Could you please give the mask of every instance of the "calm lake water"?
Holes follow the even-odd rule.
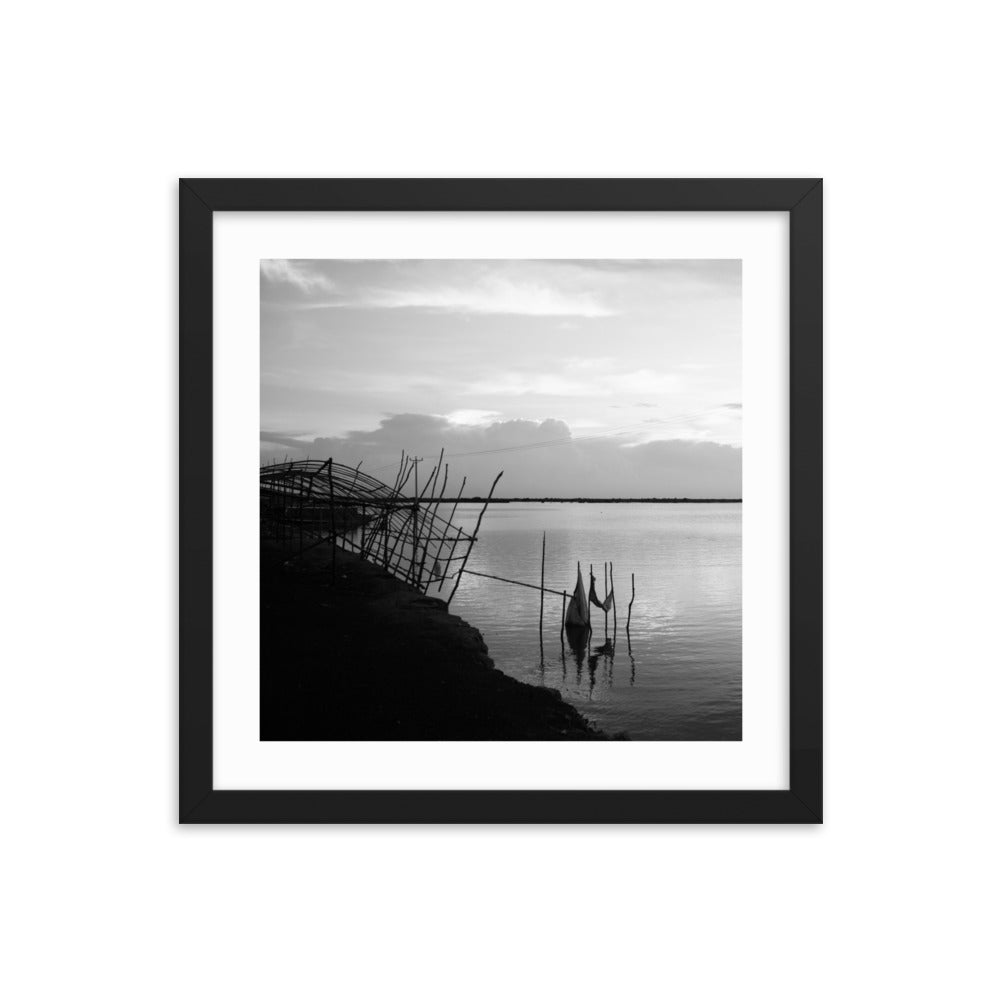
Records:
[[[540,580],[542,532],[546,534],[545,587],[573,594],[579,560],[586,585],[589,564],[593,563],[599,597],[604,595],[604,562],[613,562],[618,616],[617,639],[606,653],[604,613],[591,604],[592,633],[588,647],[575,650],[559,641],[563,598],[546,593],[541,643],[539,637],[539,592],[466,574],[450,609],[481,631],[496,666],[519,680],[556,689],[585,716],[609,734],[624,732],[632,739],[699,740],[739,740],[741,736],[741,504],[496,504],[487,511],[467,569],[537,584]],[[478,507],[461,505],[456,520],[469,532],[473,529]],[[636,582],[629,641],[625,628],[633,572]],[[613,639],[613,614],[608,614],[607,639]]]

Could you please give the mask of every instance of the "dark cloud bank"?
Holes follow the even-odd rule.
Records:
[[[393,479],[402,449],[409,454],[431,456],[421,469],[428,474],[441,447],[450,466],[448,493],[454,495],[463,476],[468,476],[466,495],[484,494],[498,471],[505,470],[496,496],[547,496],[741,498],[741,449],[716,443],[685,440],[664,440],[629,446],[626,438],[573,438],[567,425],[554,419],[540,422],[514,420],[473,427],[453,424],[441,416],[400,414],[385,418],[374,431],[353,431],[342,437],[316,438],[310,441],[266,432],[261,432],[261,461],[304,458],[327,459],[355,466],[361,460],[366,471],[381,478]]]

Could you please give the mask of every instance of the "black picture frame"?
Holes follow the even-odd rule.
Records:
[[[182,179],[179,184],[180,401],[179,748],[179,820],[183,823],[822,823],[822,182],[818,179]],[[790,787],[786,790],[585,790],[456,791],[222,790],[213,788],[212,519],[204,516],[213,483],[212,418],[213,377],[213,213],[246,212],[429,211],[789,212],[790,219],[790,498],[790,669],[789,734]]]

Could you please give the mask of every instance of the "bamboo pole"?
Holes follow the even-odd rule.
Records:
[[[331,550],[332,555],[331,562],[331,573],[333,584],[336,585],[336,531],[335,508],[333,501],[333,489],[332,468],[328,470],[328,480],[330,499]]]
[[[401,480],[405,463],[405,450],[401,452],[401,457],[400,466],[397,472],[392,489],[393,494],[399,493],[401,486]]]
[[[538,585],[510,579],[488,574],[482,572],[465,569],[465,575],[472,575],[493,580],[536,590],[542,589]],[[559,597],[563,592],[549,588],[545,588],[545,592]]]
[[[516,587],[526,587],[530,590],[538,590],[540,589],[537,583],[525,583],[520,580],[509,580],[504,576],[495,576],[491,573],[481,573],[476,569],[467,569],[465,572],[467,576],[481,576],[488,580],[496,580],[501,583],[512,583]],[[554,590],[550,587],[545,587],[545,594],[553,594],[557,597],[565,591],[559,590]]]
[[[617,632],[617,602],[615,597],[612,604],[613,609],[614,623],[613,639],[616,640]],[[613,561],[610,564],[610,571],[611,591],[614,595],[613,566]]]
[[[388,569],[389,552],[388,535],[389,523],[391,516],[391,511],[388,507],[384,507],[378,519],[373,534],[372,551],[378,559],[378,549],[382,549],[382,561],[384,568]],[[401,489],[401,479],[406,460],[405,450],[401,450],[400,464],[390,491],[390,496],[398,496]]]
[[[423,459],[411,459],[406,467],[405,475],[403,477],[396,491],[402,496],[402,492],[408,481],[410,476],[415,471],[415,462],[422,460]]]
[[[631,598],[628,607],[628,614],[626,628],[627,633],[629,633],[632,604],[634,601],[635,594],[634,579],[634,572],[631,575]]]
[[[388,571],[395,574],[402,562],[406,546],[400,547],[406,528],[406,512],[403,510],[403,521],[393,541],[392,547],[386,556],[385,567]],[[399,511],[390,510],[387,517],[386,530],[386,543],[388,549],[388,540],[392,524],[393,515]],[[416,464],[412,464],[408,467],[403,482],[403,486],[408,480],[411,472]],[[390,564],[395,556],[398,548],[400,550],[399,557],[390,568]],[[416,505],[412,505],[408,516],[413,516],[412,508]],[[413,459],[410,463],[416,463],[419,459]]]
[[[401,562],[401,556],[393,565],[392,563],[404,535],[407,524],[407,517],[411,516],[412,512],[408,512],[404,509],[388,509],[386,523],[386,549],[385,568],[391,572],[395,572]],[[393,519],[396,513],[401,513],[403,522],[396,533],[392,535]],[[390,538],[392,543],[390,548]]]
[[[565,621],[566,609],[567,595],[565,591],[563,591],[562,596],[563,599],[562,604],[562,613],[560,635],[560,639],[563,650],[563,656],[565,651]]]
[[[449,470],[447,462],[444,467],[445,471],[444,479],[442,485],[442,492],[438,497],[431,516],[431,525],[432,531],[438,519],[438,512],[441,502],[444,497],[447,486]],[[434,541],[429,532],[424,549],[424,560],[426,561],[429,547]],[[429,578],[423,592],[426,594],[433,579]],[[443,538],[446,534],[446,530],[442,528],[441,533],[443,545]],[[432,563],[431,572],[433,575],[433,566],[438,563],[436,556],[434,563]]]
[[[419,479],[416,464],[424,459],[414,459],[414,497],[412,533],[412,553],[410,569],[410,577],[414,572],[414,568],[417,561],[418,528],[419,496]]]
[[[355,474],[350,487],[352,492],[356,485],[358,477],[360,473],[360,469],[363,462],[363,458],[354,469]],[[326,462],[330,462],[329,458]]]
[[[298,487],[298,533],[299,553],[301,554],[303,546],[303,495],[301,483],[302,477],[297,477]]]
[[[604,578],[605,594],[604,601],[605,633],[605,640],[607,643],[608,633],[608,612],[606,607],[608,594],[608,566],[606,561],[604,567]]]
[[[421,586],[425,545],[425,530],[427,519],[428,508],[421,505],[424,493],[429,489],[432,498],[437,480],[438,466],[434,466],[431,471],[424,489],[415,500],[415,518],[417,530],[417,541],[414,546],[412,570],[413,584],[419,590]]]
[[[422,492],[411,500],[399,501],[407,505],[405,510],[400,507],[390,513],[390,522],[394,513],[401,513],[403,522],[394,538],[393,545],[385,564],[388,571],[394,575],[398,575],[405,559],[405,544],[402,544],[407,528],[407,517],[413,518],[415,523],[423,496],[431,482],[428,478]],[[403,577],[408,583],[413,581],[413,563],[411,559],[410,566],[410,572],[404,572]],[[415,539],[417,535],[417,526],[414,522],[412,533]],[[424,459],[412,459],[412,464]],[[404,481],[408,481],[409,471]],[[414,545],[414,553],[419,546]]]
[[[545,532],[543,532],[541,569],[540,602],[539,629],[540,643],[542,638],[545,588],[544,586],[545,572],[545,560],[546,538]]]
[[[437,507],[430,509],[430,503],[434,503],[438,479],[443,462],[444,448],[442,448],[439,457],[439,461],[435,468],[433,475],[433,483],[430,489],[430,501],[423,514],[422,529],[427,526],[428,516],[430,520],[430,529],[421,532],[424,538],[417,579],[418,589],[425,593],[430,581],[423,585],[423,575],[427,557],[428,547],[430,543],[435,520]],[[446,472],[445,485],[447,479]]]
[[[372,556],[377,561],[381,561],[384,557],[386,548],[383,536],[389,514],[389,509],[384,501],[380,503],[373,503],[373,507],[378,511],[374,518],[371,528],[367,535],[367,542],[363,552],[366,558]]]
[[[332,554],[331,565],[331,580],[335,585],[336,579],[336,559],[335,522],[332,463],[332,458],[328,458],[309,477],[309,495],[311,500],[314,496],[313,487],[315,475],[321,474],[325,469],[327,477],[327,498],[329,506],[330,532]],[[301,526],[300,529],[300,548],[299,552],[300,558],[304,551],[301,539]],[[317,533],[322,537],[322,527],[317,525]],[[322,502],[322,492],[317,498]],[[309,545],[310,550],[315,545]],[[309,522],[312,523],[312,516]]]
[[[384,567],[388,568],[388,555],[389,551],[388,532],[390,513],[389,507],[384,507],[379,515],[376,528],[377,534],[373,535],[372,547],[372,551],[381,561]]]
[[[387,527],[387,534],[394,539],[386,566],[389,571],[394,574],[399,570],[405,556],[405,545],[403,541],[408,523],[407,517],[413,517],[412,503],[411,507],[402,511],[402,523],[394,537],[391,536],[392,518]]]
[[[363,460],[362,458],[358,463],[355,469],[355,473],[351,485],[347,491],[349,496],[355,496],[355,489]],[[328,459],[326,463],[330,465],[329,473],[331,478],[330,479],[331,503],[332,501],[332,459]],[[362,524],[362,536],[364,532],[363,523]],[[334,549],[337,543],[334,540]],[[356,514],[356,504],[354,508]]]
[[[594,577],[593,574],[593,564],[589,564],[589,575],[587,596],[588,612],[588,627],[592,633],[592,626],[590,626],[589,621],[591,617],[590,608],[590,594],[593,590]],[[589,643],[589,637],[588,639],[588,645]]]
[[[421,546],[421,541],[423,537],[429,511],[429,505],[433,500],[433,491],[432,482],[436,484],[439,466],[435,466],[422,489],[414,502],[414,514],[417,532],[417,540],[414,546],[413,557],[414,561],[411,565],[414,586],[419,590],[423,569],[423,558],[417,558],[422,547],[426,551],[426,545]],[[421,505],[425,503],[424,494],[431,490],[430,499],[426,500],[427,508]],[[441,454],[443,458],[443,448]]]
[[[436,561],[439,561],[449,531],[463,492],[466,484],[466,479],[464,476],[462,482],[459,492],[444,530],[444,535],[441,540],[436,557]],[[453,555],[455,546],[457,543],[457,537],[452,545],[447,562],[449,566]],[[438,591],[441,591],[445,577],[445,573],[443,571],[439,582]]]
[[[457,575],[455,584],[446,604],[449,606],[459,585],[462,576],[472,548],[477,538],[482,519],[492,497],[496,486],[503,474],[502,469],[493,482],[490,489],[488,496],[481,509],[473,532],[466,550],[462,564]]]

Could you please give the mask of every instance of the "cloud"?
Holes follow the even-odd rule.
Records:
[[[505,470],[497,496],[723,497],[740,498],[742,449],[706,441],[673,439],[638,443],[621,435],[574,438],[568,426],[560,420],[511,420],[473,425],[458,423],[444,416],[408,413],[386,416],[374,430],[356,430],[339,437],[319,438],[306,442],[276,435],[262,436],[262,461],[271,458],[329,457],[352,466],[363,459],[365,471],[391,480],[402,452],[428,458],[424,472],[428,474],[442,446],[455,492],[462,476],[468,477],[467,496],[484,494],[498,471]]]
[[[260,442],[261,462],[280,460],[295,460],[316,457],[318,453],[316,450],[318,441],[323,440],[316,437],[315,433],[277,432],[262,430],[260,434]],[[323,454],[323,458],[329,457]]]
[[[261,276],[273,286],[267,304],[297,310],[356,309],[367,310],[392,310],[409,309],[469,315],[514,315],[526,317],[601,318],[617,315],[618,311],[607,302],[609,290],[593,280],[584,280],[544,261],[401,261],[261,260]]]
[[[538,283],[514,280],[499,276],[490,276],[463,286],[431,285],[420,287],[374,287],[362,288],[335,300],[312,303],[307,308],[419,309],[440,312],[548,317],[569,317],[592,318],[612,316],[614,312],[588,293],[565,291]]]
[[[557,372],[507,372],[495,377],[471,382],[463,390],[465,395],[487,396],[519,396],[532,395],[562,397],[602,397],[645,394],[666,394],[678,391],[682,380],[676,375],[646,368],[620,372],[580,370],[570,363],[564,375]]]
[[[309,293],[318,291],[330,293],[336,291],[336,284],[327,276],[313,269],[307,261],[300,261],[280,259],[261,259],[260,264],[261,279],[276,283],[292,285],[300,291]]]
[[[467,426],[482,426],[494,423],[502,415],[499,411],[479,409],[459,409],[443,415],[448,423]]]

